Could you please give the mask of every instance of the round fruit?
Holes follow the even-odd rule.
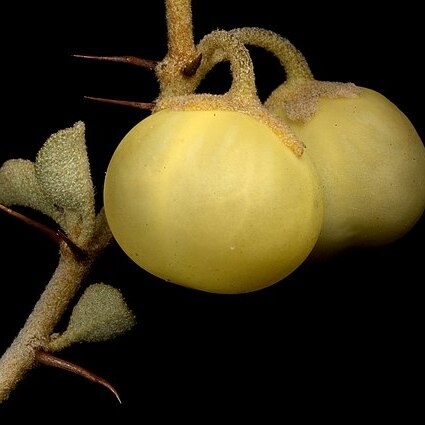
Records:
[[[322,194],[317,177],[307,155],[297,156],[283,144],[279,136],[266,125],[247,114],[231,111],[185,111],[163,110],[148,117],[133,128],[125,137],[113,155],[106,174],[104,197],[106,216],[113,235],[126,254],[140,266],[160,278],[189,287],[216,293],[240,293],[260,289],[281,280],[299,266],[310,253],[319,235],[323,217]]]
[[[320,98],[317,110],[311,119],[306,121],[290,120],[278,99],[271,97],[268,107],[289,125],[296,135],[306,144],[310,157],[315,164],[324,188],[324,225],[313,254],[317,256],[329,255],[347,247],[365,245],[374,246],[386,244],[400,237],[409,231],[421,216],[425,207],[425,149],[420,138],[409,120],[396,106],[383,96],[372,90],[361,88],[358,96],[347,98]]]

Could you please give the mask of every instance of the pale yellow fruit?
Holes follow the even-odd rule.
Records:
[[[321,97],[316,114],[308,122],[290,121],[283,110],[275,101],[270,109],[286,122],[307,146],[307,150],[317,169],[323,183],[325,208],[324,225],[313,255],[320,256],[335,253],[346,247],[365,245],[374,246],[386,244],[399,238],[411,229],[421,216],[425,207],[425,149],[420,138],[409,120],[396,106],[383,96],[372,90],[362,88],[358,97],[333,99]]]
[[[281,280],[299,266],[309,254],[317,240],[323,217],[322,194],[314,169],[306,155],[297,157],[269,127],[246,114],[230,111],[175,111],[165,110],[152,115],[135,126],[125,137],[113,155],[106,174],[104,197],[106,216],[113,235],[126,254],[140,266],[160,278],[189,287],[217,293],[240,293],[260,289]]]

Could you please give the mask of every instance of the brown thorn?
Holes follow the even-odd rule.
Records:
[[[7,207],[0,203],[0,210],[20,220],[30,226],[43,233],[55,242],[59,244],[63,242],[66,244],[73,254],[78,260],[82,260],[86,257],[84,251],[68,238],[64,233],[59,230],[55,230],[37,221],[30,218]]]
[[[144,59],[132,56],[102,56],[84,55],[74,54],[73,57],[87,59],[97,60],[102,61],[106,61],[124,63],[130,64],[151,70],[155,70],[158,63],[157,61],[146,59]]]
[[[35,352],[35,359],[40,363],[51,367],[55,367],[79,375],[88,380],[94,383],[100,384],[112,392],[117,399],[120,404],[123,404],[116,389],[105,379],[93,373],[82,367],[68,361],[64,360],[44,351],[39,350]]]
[[[155,107],[155,103],[139,102],[122,100],[118,100],[105,98],[86,96],[83,97],[86,99],[104,103],[113,104],[130,107],[143,110],[151,110]]]
[[[202,60],[202,53],[201,53],[183,68],[181,72],[187,77],[191,77],[195,75],[201,64]]]

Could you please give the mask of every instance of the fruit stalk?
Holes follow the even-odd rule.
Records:
[[[263,48],[277,57],[285,70],[287,81],[300,80],[313,80],[313,76],[308,64],[301,52],[295,48],[295,46],[286,39],[277,34],[272,31],[253,27],[245,27],[230,31],[230,33],[238,38],[242,43],[252,45]]]

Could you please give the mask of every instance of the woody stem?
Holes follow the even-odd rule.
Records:
[[[61,246],[59,263],[57,268],[26,322],[16,338],[0,359],[0,403],[6,400],[12,391],[27,372],[36,362],[36,353],[41,350],[47,349],[51,334],[65,311],[69,303],[78,290],[82,281],[90,269],[93,263],[109,244],[112,239],[102,211],[98,216],[98,225],[87,255],[84,259],[78,259],[64,243]]]

